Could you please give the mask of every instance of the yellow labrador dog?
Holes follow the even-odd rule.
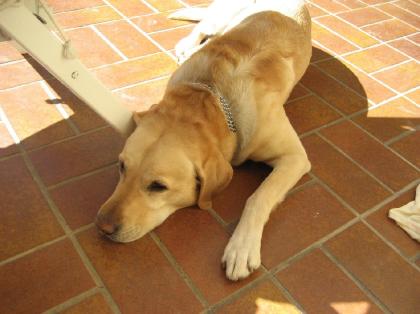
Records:
[[[212,208],[211,198],[228,185],[232,177],[232,165],[238,165],[248,159],[264,162],[273,167],[272,172],[248,200],[240,220],[224,252],[222,262],[226,268],[226,276],[233,281],[244,278],[260,266],[260,248],[263,228],[271,212],[284,198],[286,194],[311,167],[301,142],[286,116],[283,106],[293,88],[305,72],[311,58],[310,16],[302,0],[216,0],[200,18],[204,18],[189,35],[178,44],[177,53],[180,58],[190,57],[172,75],[162,100],[148,111],[133,115],[138,127],[128,139],[119,160],[120,180],[115,191],[101,208],[96,219],[97,226],[111,239],[118,242],[128,242],[138,239],[157,226],[178,209],[196,204],[203,209]],[[188,14],[188,10],[177,15]]]

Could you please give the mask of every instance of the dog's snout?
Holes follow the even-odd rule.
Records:
[[[96,219],[95,223],[98,229],[104,233],[104,234],[111,235],[119,231],[120,227],[120,225],[115,223],[110,222],[105,219],[101,218],[103,217],[98,216]]]

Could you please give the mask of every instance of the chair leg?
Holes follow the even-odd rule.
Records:
[[[120,104],[116,98],[102,83],[98,81],[80,61],[76,58],[66,58],[64,51],[64,44],[58,40],[48,28],[43,24],[23,5],[23,1],[13,1],[14,4],[0,8],[0,28],[20,45],[38,62],[42,65],[56,78],[67,87],[78,97],[83,101],[121,133],[127,137],[133,131],[134,125],[131,112]]]

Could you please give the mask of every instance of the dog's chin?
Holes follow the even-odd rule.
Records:
[[[132,242],[139,239],[144,236],[146,232],[145,232],[140,228],[131,228],[128,230],[124,231],[124,230],[114,234],[108,235],[106,235],[108,239],[109,239],[115,242],[121,243],[125,243]]]

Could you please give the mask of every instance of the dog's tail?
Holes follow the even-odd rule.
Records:
[[[169,19],[179,20],[194,21],[198,22],[202,20],[205,17],[207,9],[205,8],[186,8],[177,11],[173,13],[168,16]]]

